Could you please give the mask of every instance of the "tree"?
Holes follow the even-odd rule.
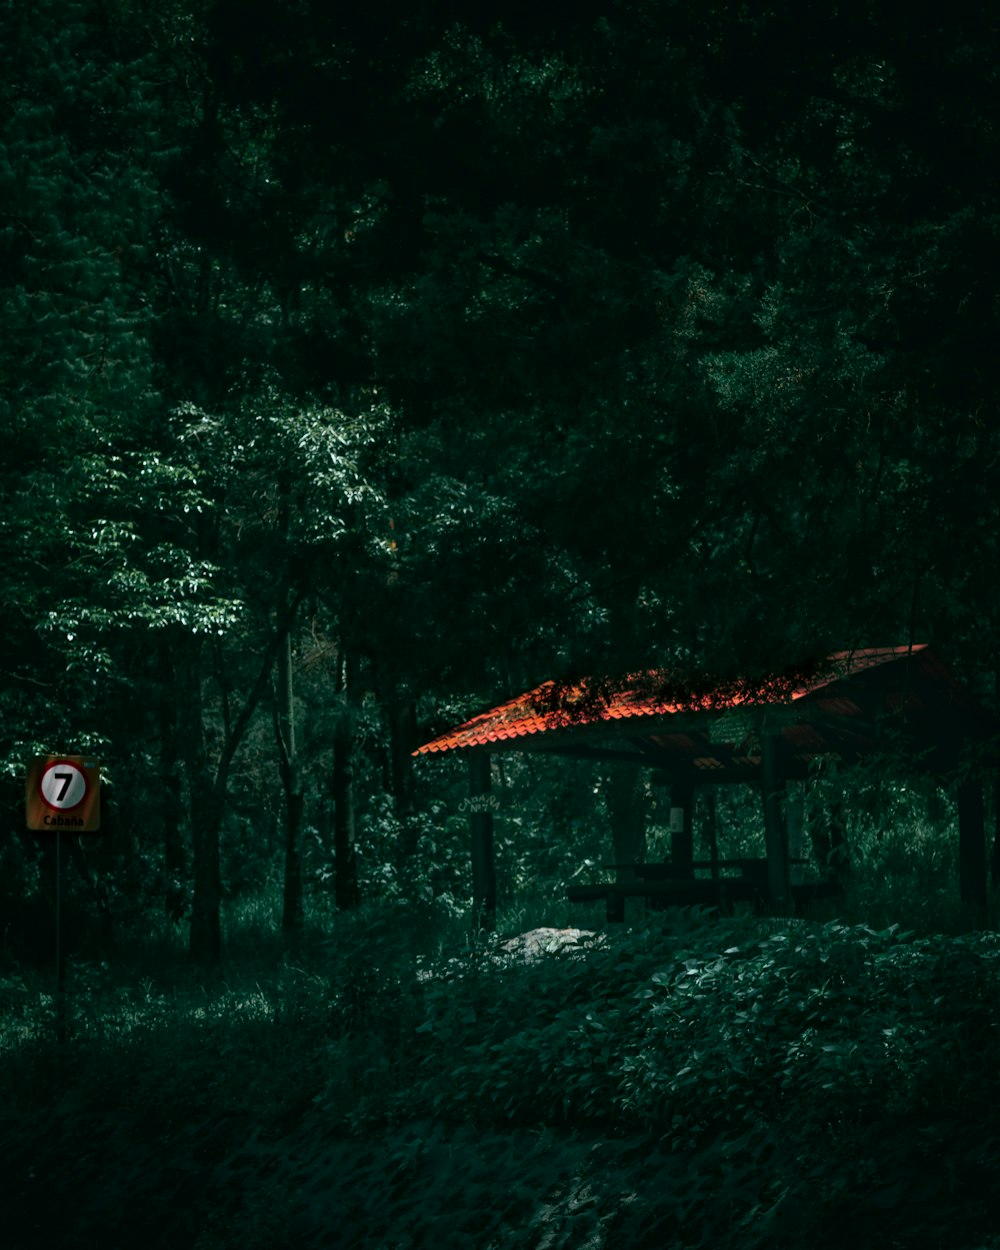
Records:
[[[386,713],[399,818],[413,811],[407,757],[418,693],[452,691],[484,701],[550,675],[670,666],[688,675],[751,676],[838,647],[910,636],[946,640],[971,664],[995,629],[997,485],[995,303],[985,277],[1000,237],[991,95],[997,36],[991,17],[968,7],[849,23],[833,3],[736,12],[719,4],[586,3],[562,14],[522,5],[350,10],[305,2],[82,1],[5,8],[0,121],[0,313],[4,317],[0,553],[16,657],[2,691],[7,768],[55,738],[110,752],[137,738],[159,745],[171,872],[190,830],[195,884],[192,948],[217,958],[222,817],[235,753],[274,681],[275,756],[286,812],[286,923],[298,924],[300,823],[310,799],[293,739],[296,611],[309,595],[322,603],[336,647],[377,690]],[[343,717],[335,771],[345,792],[352,726]]]
[[[424,265],[374,301],[384,385],[413,421],[432,419],[442,444],[487,495],[497,494],[523,529],[573,569],[597,607],[569,662],[576,668],[605,656],[619,668],[658,657],[715,671],[763,671],[835,646],[938,632],[960,644],[992,621],[991,547],[993,428],[982,421],[997,391],[987,345],[997,315],[979,268],[997,250],[996,135],[986,112],[997,35],[991,20],[968,8],[849,25],[834,6],[781,6],[765,15],[634,3],[597,16],[585,9],[562,22],[505,15],[453,25],[429,55],[413,60],[403,93],[416,102],[408,143],[421,156],[387,184],[405,212],[410,171],[420,166]],[[607,630],[607,608],[626,594],[633,606],[633,641],[627,648]],[[526,578],[519,619],[534,619],[537,601]]]
[[[125,476],[142,452],[140,430],[154,400],[143,304],[136,271],[153,202],[148,170],[116,146],[117,128],[149,117],[141,98],[128,110],[114,107],[126,70],[95,52],[79,6],[7,6],[0,20],[4,59],[0,126],[0,316],[2,320],[0,419],[5,434],[0,452],[0,542],[4,572],[3,597],[11,635],[4,696],[5,767],[23,765],[23,751],[54,737],[99,747],[91,690],[109,662],[97,616],[114,612],[129,565],[135,492],[121,508]],[[72,609],[87,599],[93,602],[92,620],[83,621]]]

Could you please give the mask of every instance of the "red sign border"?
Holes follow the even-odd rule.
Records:
[[[40,773],[38,783],[38,794],[44,804],[51,810],[60,814],[74,812],[86,802],[90,792],[90,781],[85,770],[72,760],[60,758],[45,766]],[[80,800],[70,807],[61,807],[50,802],[46,798],[42,786],[43,781],[50,771],[60,765],[73,769],[83,777],[84,783],[84,793]]]

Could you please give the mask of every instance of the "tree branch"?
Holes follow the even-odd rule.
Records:
[[[529,267],[516,265],[502,257],[480,251],[475,255],[478,261],[495,272],[511,277],[516,277],[529,282],[556,295],[564,296],[570,293],[569,285],[539,270]]]
[[[278,649],[289,629],[305,593],[300,587],[290,595],[278,615],[273,632],[267,646],[255,681],[226,741],[217,767],[215,786],[217,794],[224,795],[229,771],[232,761],[254,713],[270,684],[273,667]]]

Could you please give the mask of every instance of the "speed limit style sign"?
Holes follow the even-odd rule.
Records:
[[[100,828],[100,770],[98,761],[89,756],[36,756],[29,768],[26,780],[26,825],[29,830],[40,831],[97,832]]]

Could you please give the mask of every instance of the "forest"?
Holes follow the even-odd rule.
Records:
[[[801,786],[803,843],[825,875],[832,796],[851,855],[837,894],[803,915],[629,909],[624,926],[566,893],[613,861],[623,800],[619,766],[513,750],[492,759],[497,908],[484,928],[474,915],[467,775],[459,760],[413,753],[437,735],[546,681],[617,680],[656,670],[690,690],[763,680],[838,652],[928,644],[989,718],[1000,700],[1000,352],[1000,26],[989,6],[639,0],[342,5],[296,0],[0,0],[0,1140],[8,1245],[237,1247],[654,1247],[1000,1247],[998,881],[976,908],[959,895],[958,789],[982,782],[995,877],[1000,877],[996,733],[937,774],[889,747],[854,765],[826,757]],[[101,830],[60,834],[26,829],[26,776],[41,756],[100,761]],[[760,857],[765,837],[759,793],[721,784],[696,802],[700,856]],[[637,779],[625,799],[653,860],[670,845],[670,797]]]

